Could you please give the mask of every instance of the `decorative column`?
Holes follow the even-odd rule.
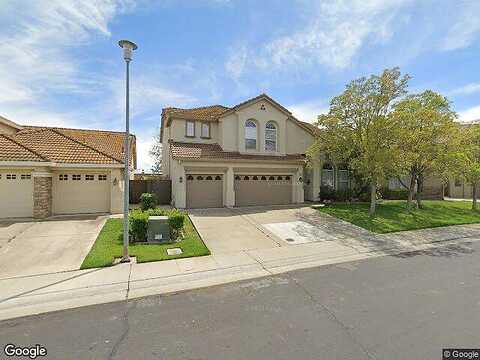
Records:
[[[48,172],[35,172],[32,174],[33,176],[34,189],[33,194],[33,217],[36,219],[44,219],[50,217],[52,214],[52,174]]]
[[[225,192],[225,200],[224,205],[227,207],[234,207],[235,205],[235,200],[234,179],[234,172],[232,167],[228,167],[225,177],[225,187],[226,191]]]
[[[304,183],[303,174],[303,167],[299,167],[295,175],[295,185],[296,194],[294,202],[297,203],[303,203],[304,201],[304,194],[303,181]]]

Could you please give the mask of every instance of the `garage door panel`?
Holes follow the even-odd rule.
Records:
[[[18,170],[7,171],[0,172],[0,197],[1,201],[0,206],[0,218],[33,217],[33,178],[30,172],[18,172]]]
[[[186,195],[186,200],[187,208],[208,208],[223,207],[223,176],[216,174],[209,175],[199,174],[187,174]]]
[[[235,202],[236,206],[249,206],[272,205],[283,205],[292,203],[292,183],[290,175],[235,175]]]
[[[53,214],[71,214],[94,213],[105,213],[110,211],[110,177],[108,173],[99,173],[62,172],[54,174],[53,185]]]

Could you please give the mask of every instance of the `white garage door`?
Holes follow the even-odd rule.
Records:
[[[33,217],[33,179],[30,173],[24,172],[20,172],[13,170],[2,170],[0,173],[0,218],[25,217]]]
[[[110,211],[110,177],[108,173],[82,172],[77,172],[68,171],[60,172],[54,174],[52,195],[53,199],[53,214],[72,214],[95,213],[105,213]]]

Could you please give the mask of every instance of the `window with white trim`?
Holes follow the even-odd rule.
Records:
[[[328,163],[327,163],[323,165],[321,173],[321,185],[324,186],[328,186],[332,188],[333,189],[335,188],[334,173],[334,168],[332,164]]]
[[[81,175],[77,174],[73,174],[72,176],[72,180],[78,181],[81,180]]]
[[[210,138],[210,124],[208,123],[202,123],[201,126],[201,137],[204,138]]]
[[[347,190],[349,187],[349,173],[348,169],[344,168],[340,168],[338,174],[339,190]]]
[[[101,181],[106,181],[107,179],[107,175],[105,174],[102,174],[98,175],[98,180]]]
[[[7,174],[6,177],[7,180],[15,180],[16,178],[16,174]]]
[[[248,150],[256,150],[257,148],[257,127],[256,123],[252,120],[247,120],[245,123],[245,149]]]
[[[275,123],[270,121],[266,124],[265,129],[265,151],[273,151],[273,152],[277,151],[277,128],[275,124]]]
[[[186,121],[186,132],[185,136],[188,137],[195,137],[195,122],[193,121]]]
[[[93,181],[95,179],[94,175],[88,174],[85,175],[85,180],[88,181]]]

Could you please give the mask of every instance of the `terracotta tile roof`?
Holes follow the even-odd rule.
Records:
[[[174,159],[228,159],[251,160],[259,160],[282,161],[288,160],[297,161],[301,161],[305,159],[305,155],[301,154],[277,155],[266,155],[244,154],[237,152],[224,151],[219,144],[191,143],[176,142],[172,141],[170,143],[170,150]]]
[[[20,132],[14,135],[14,139],[18,141],[25,146],[53,162],[64,163],[75,163],[110,164],[121,163],[116,159],[66,136],[58,131],[54,129],[45,128],[34,131]]]
[[[9,140],[24,149],[24,151],[18,151],[16,155],[15,161],[32,161],[30,154],[36,154],[39,159],[33,161],[45,161],[64,163],[89,164],[123,164],[124,133],[111,131],[77,129],[52,127],[22,126],[21,130],[9,136]],[[136,164],[136,140],[134,135],[131,135],[132,160],[134,167]],[[7,148],[7,144],[0,148],[0,161],[12,156]],[[2,138],[7,138],[4,134]],[[14,145],[8,145],[10,148]],[[6,143],[6,139],[2,142]]]
[[[38,154],[20,144],[7,135],[0,134],[0,161],[48,161]]]
[[[213,105],[211,106],[207,106],[195,108],[188,109],[174,108],[172,107],[164,109],[164,115],[174,115],[175,117],[189,119],[193,120],[210,121],[216,121],[220,115],[230,108],[220,105]]]

